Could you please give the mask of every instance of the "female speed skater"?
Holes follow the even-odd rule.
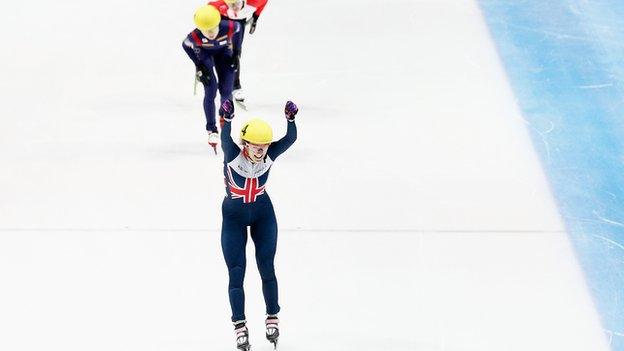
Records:
[[[245,248],[248,236],[246,228],[250,227],[250,236],[256,247],[256,261],[262,280],[262,289],[266,307],[266,337],[276,349],[279,334],[277,313],[281,310],[278,301],[278,288],[274,268],[274,259],[276,251],[278,230],[273,205],[265,189],[270,169],[277,157],[288,149],[295,141],[297,137],[295,118],[298,112],[297,106],[291,100],[286,103],[284,112],[287,120],[287,134],[279,140],[273,141],[272,127],[266,122],[259,119],[252,119],[243,124],[239,135],[242,148],[233,141],[231,134],[231,121],[234,116],[234,106],[232,100],[227,100],[222,105],[219,111],[222,123],[221,144],[224,155],[224,173],[226,185],[226,195],[222,204],[222,220],[221,244],[229,275],[228,291],[237,343],[237,348],[242,351],[250,350],[249,337],[244,309],[244,296],[243,283],[246,266]]]
[[[235,62],[235,74],[233,90],[233,99],[245,109],[245,97],[240,80],[240,59],[242,51],[242,47],[246,26],[249,25],[249,34],[254,34],[258,19],[268,1],[269,0],[216,0],[208,3],[218,8],[223,18],[238,22],[241,26],[241,30],[233,36],[233,43]]]
[[[240,23],[228,20],[222,20],[219,10],[215,7],[210,5],[205,5],[196,10],[194,17],[194,22],[197,28],[187,35],[183,43],[183,48],[195,65],[196,73],[196,81],[201,82],[204,88],[204,95],[203,106],[206,119],[206,129],[208,133],[208,143],[215,151],[219,138],[215,115],[215,100],[217,89],[219,90],[221,102],[232,99],[232,94],[235,65],[235,58],[233,48],[232,39],[236,33],[240,31]]]

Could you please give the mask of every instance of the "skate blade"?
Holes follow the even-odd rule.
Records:
[[[244,110],[247,111],[247,107],[244,101],[234,100],[237,105]]]
[[[219,154],[217,152],[217,146],[216,144],[212,145],[214,144],[209,144],[209,147],[210,145],[213,149],[215,155]]]

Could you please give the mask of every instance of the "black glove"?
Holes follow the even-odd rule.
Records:
[[[208,84],[210,80],[210,76],[208,73],[207,69],[203,66],[196,66],[196,79],[200,82],[204,84]]]
[[[237,72],[239,70],[240,66],[240,54],[238,54],[234,53],[232,60],[231,66],[234,70],[234,72]]]
[[[253,34],[255,32],[257,23],[259,16],[260,15],[255,14],[254,13],[250,22],[250,25],[249,34]]]

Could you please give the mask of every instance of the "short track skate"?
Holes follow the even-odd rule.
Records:
[[[279,335],[280,335],[278,326],[279,320],[276,316],[268,316],[265,322],[266,326],[266,337],[269,342],[273,345],[273,350],[277,350]]]
[[[244,321],[240,322],[235,322],[235,329],[237,348],[238,351],[251,351],[251,346],[249,342],[249,333]]]

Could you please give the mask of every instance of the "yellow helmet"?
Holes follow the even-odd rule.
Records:
[[[241,2],[245,0],[224,0],[225,3],[229,5],[233,4],[239,1],[241,1]]]
[[[271,143],[273,138],[273,134],[271,126],[266,122],[260,119],[252,119],[244,123],[241,129],[240,138],[245,141],[255,144],[266,144]]]
[[[194,17],[194,22],[197,28],[201,30],[209,30],[214,28],[218,26],[221,20],[221,16],[218,9],[211,5],[204,5],[196,10]]]

